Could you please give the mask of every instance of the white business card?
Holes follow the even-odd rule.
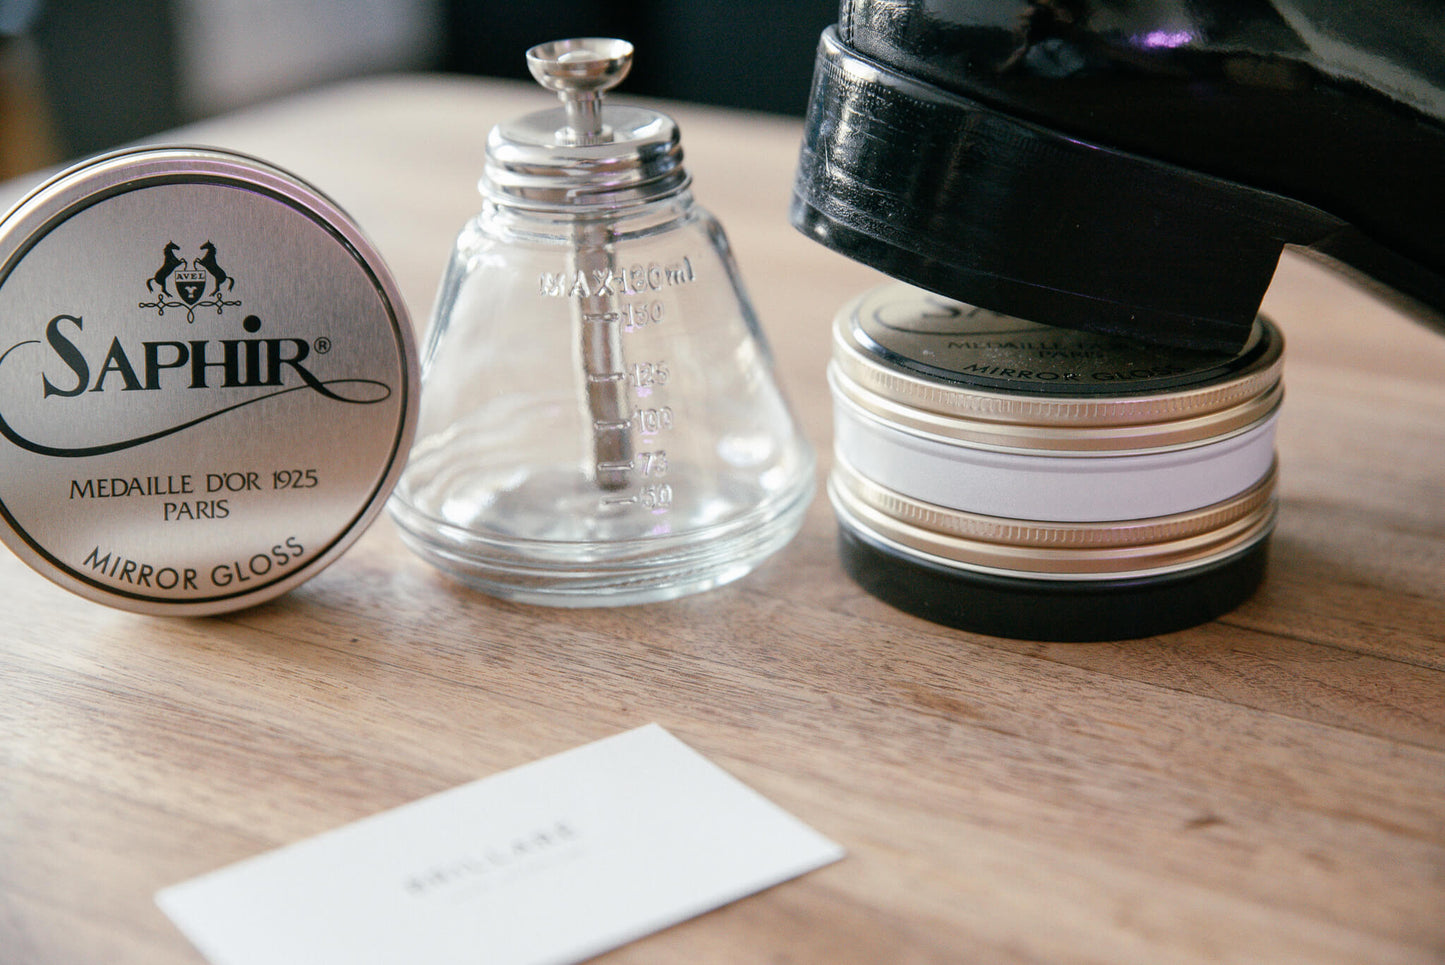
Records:
[[[215,965],[397,965],[401,963],[510,965],[577,962],[839,859],[841,848],[769,802],[654,723],[417,801],[168,888],[157,893],[156,903]]]

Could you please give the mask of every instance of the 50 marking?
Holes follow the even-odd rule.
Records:
[[[673,493],[671,485],[665,484],[649,485],[642,487],[637,496],[638,501],[645,509],[663,510],[671,507],[673,500]]]
[[[672,507],[674,495],[672,486],[666,483],[644,485],[633,494],[609,496],[602,498],[603,505],[639,505],[646,509],[656,512],[666,511]]]

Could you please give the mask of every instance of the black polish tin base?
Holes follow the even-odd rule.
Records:
[[[1186,629],[1219,617],[1246,601],[1261,583],[1266,567],[1268,536],[1231,557],[1187,570],[1158,575],[1104,580],[1068,581],[1009,577],[966,571],[900,555],[866,540],[845,526],[839,526],[840,554],[846,571],[866,591],[896,608],[944,626],[1001,637],[1052,642],[1096,642],[1135,639]]]

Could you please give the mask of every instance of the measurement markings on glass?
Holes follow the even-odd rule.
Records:
[[[660,397],[671,376],[667,362],[660,359],[628,363],[620,351],[610,359],[616,367],[603,371],[587,371],[588,384],[626,386],[637,401],[647,400],[648,405],[635,407],[629,418],[610,418],[595,412],[591,425],[597,438],[625,439],[634,429],[649,438],[656,439],[659,432],[672,429],[677,425],[673,411]],[[611,480],[614,490],[641,483],[634,491],[627,493],[615,492],[600,497],[600,504],[608,507],[639,506],[654,513],[666,513],[674,502],[673,488],[669,483],[656,481],[669,473],[667,453],[662,449],[640,452],[611,451],[612,458],[601,457],[606,447],[599,445],[594,465],[597,478]],[[666,312],[661,300],[645,304],[624,304],[619,311],[584,312],[581,316],[584,323],[599,328],[606,326],[621,335],[629,335],[662,322]]]

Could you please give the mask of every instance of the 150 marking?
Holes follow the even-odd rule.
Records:
[[[662,322],[665,314],[664,303],[660,301],[654,301],[650,303],[630,303],[622,306],[618,316],[624,333],[631,333]]]

